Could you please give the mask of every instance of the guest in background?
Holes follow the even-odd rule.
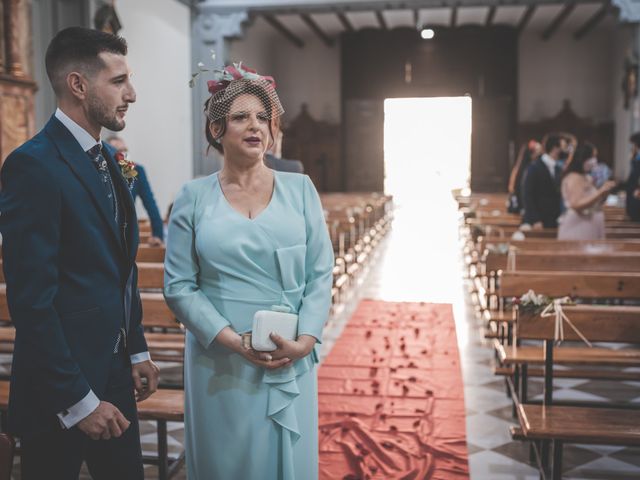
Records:
[[[264,162],[267,167],[278,171],[298,173],[304,173],[304,168],[301,161],[295,160],[283,159],[281,154],[283,135],[282,129],[277,131],[272,148],[268,150],[264,157]]]
[[[597,159],[597,163],[590,173],[596,188],[600,188],[607,181],[611,179],[612,175],[612,171],[610,167],[606,163],[602,162]]]
[[[522,186],[522,180],[525,173],[532,161],[538,158],[543,152],[541,143],[536,140],[532,139],[525,144],[520,149],[516,163],[513,168],[510,177],[508,190],[510,195],[509,198],[508,211],[511,213],[517,213],[521,214],[523,209]]]
[[[627,179],[626,186],[626,212],[630,219],[637,222],[640,222],[640,132],[636,132],[629,138],[632,145],[632,154],[630,174]]]
[[[131,192],[134,202],[139,195],[142,200],[143,205],[148,215],[151,224],[152,234],[148,241],[148,245],[158,247],[164,245],[164,226],[145,170],[143,166],[136,162],[136,169],[138,173],[132,187]],[[109,137],[106,141],[119,152],[127,156],[128,150],[127,146],[123,139],[115,135]]]
[[[522,192],[524,207],[522,230],[525,230],[532,227],[536,229],[557,227],[557,220],[561,213],[561,200],[559,186],[561,171],[558,161],[568,153],[568,142],[561,134],[550,134],[545,137],[544,145],[545,153],[540,157],[532,162],[526,171],[523,181]]]
[[[558,240],[599,240],[605,238],[605,220],[602,206],[611,189],[615,186],[615,182],[608,180],[598,189],[594,185],[591,172],[597,165],[597,149],[591,144],[586,142],[578,146],[572,159],[566,166],[562,175],[561,192],[567,209],[559,221]]]

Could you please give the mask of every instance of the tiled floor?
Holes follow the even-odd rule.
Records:
[[[505,393],[504,381],[492,374],[492,352],[481,336],[481,326],[475,318],[462,274],[460,255],[461,245],[458,235],[457,212],[448,192],[436,190],[426,202],[438,207],[414,211],[398,209],[391,232],[377,249],[368,270],[361,273],[350,296],[332,317],[326,329],[321,352],[324,358],[340,334],[345,323],[361,298],[374,298],[392,301],[429,301],[453,304],[464,380],[470,470],[472,480],[533,480],[538,478],[537,471],[528,464],[529,449],[523,443],[511,441],[507,428],[515,423],[511,415],[511,404]],[[584,479],[620,480],[640,479],[640,449],[572,445],[565,446],[565,478],[569,480]],[[567,380],[558,382],[554,398],[603,399],[640,403],[640,382],[605,382]],[[155,427],[151,422],[142,422],[142,441],[144,453],[154,453],[156,448]],[[183,432],[182,424],[169,424],[169,452],[176,454],[182,449]],[[176,364],[163,364],[164,379],[181,379],[181,366]],[[530,388],[531,396],[539,395],[542,390],[539,380],[532,380]],[[156,467],[146,467],[146,478],[157,478]],[[183,480],[187,476],[183,469],[175,478]]]

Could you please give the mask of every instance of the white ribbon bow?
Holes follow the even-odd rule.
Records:
[[[540,315],[543,318],[555,316],[555,327],[554,336],[556,344],[564,341],[564,334],[563,321],[566,321],[575,332],[589,347],[593,346],[575,326],[570,320],[564,312],[562,305],[571,301],[569,297],[562,297],[564,298],[555,299],[543,309]]]

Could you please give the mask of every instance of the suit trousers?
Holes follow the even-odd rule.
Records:
[[[92,440],[75,426],[70,429],[62,429],[56,416],[53,428],[39,434],[20,438],[22,480],[77,480],[83,461],[86,461],[90,474],[94,480],[140,480],[144,478],[140,441],[139,428],[130,361],[127,353],[122,349],[118,353],[114,353],[107,388],[102,400],[109,402],[117,407],[131,424],[121,437],[107,440]]]

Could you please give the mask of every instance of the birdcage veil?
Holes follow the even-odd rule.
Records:
[[[272,120],[281,116],[284,110],[277,94],[275,81],[272,77],[259,75],[256,71],[244,65],[240,62],[229,65],[220,70],[207,70],[202,63],[198,63],[199,71],[191,76],[190,86],[194,87],[196,78],[205,71],[213,74],[213,79],[207,82],[211,96],[207,101],[205,112],[208,119],[214,122],[227,116],[232,105],[238,111],[246,110],[242,103],[235,100],[245,94],[257,97],[265,108],[265,113],[268,119]]]
[[[237,112],[246,111],[251,101],[250,96],[256,97],[264,107],[264,114],[268,120],[272,120],[282,115],[284,111],[274,87],[270,82],[264,79],[249,79],[241,78],[229,82],[225,87],[215,91],[207,102],[206,113],[208,119],[213,122],[220,120],[230,113],[231,106]]]

